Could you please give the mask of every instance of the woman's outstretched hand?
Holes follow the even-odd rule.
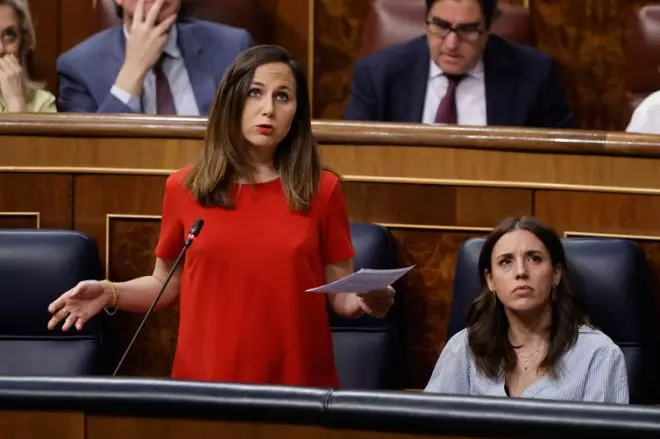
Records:
[[[107,306],[113,301],[113,295],[111,290],[106,288],[103,283],[95,280],[87,280],[80,282],[73,288],[63,294],[48,306],[48,310],[52,316],[48,323],[48,329],[52,330],[63,320],[62,331],[68,331],[73,325],[77,330],[81,330],[87,321]]]

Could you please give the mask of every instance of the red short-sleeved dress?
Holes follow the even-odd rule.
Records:
[[[318,191],[308,212],[297,213],[290,210],[279,179],[264,183],[239,185],[236,197],[236,210],[200,206],[183,184],[182,178],[188,167],[168,177],[163,207],[160,237],[155,253],[162,260],[175,260],[182,247],[188,230],[197,218],[202,217],[205,222],[203,229],[186,254],[180,289],[180,319],[177,345],[171,378],[231,382],[334,387],[338,384],[324,294],[304,292],[324,283],[324,265],[349,260],[354,254],[345,202],[338,177],[329,172],[322,172]]]

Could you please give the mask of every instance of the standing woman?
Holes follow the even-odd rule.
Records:
[[[308,89],[303,69],[298,61],[278,46],[255,46],[237,57],[223,77],[210,115],[204,149],[197,162],[178,171],[167,179],[154,274],[122,283],[83,281],[49,305],[51,329],[63,321],[62,329],[81,328],[87,320],[105,307],[145,313],[156,295],[184,243],[187,232],[198,217],[204,217],[205,228],[187,253],[183,267],[177,270],[158,304],[160,309],[180,299],[180,324],[172,378],[185,379],[332,387],[338,386],[326,305],[345,318],[357,318],[365,313],[382,318],[393,304],[394,290],[390,288],[359,295],[351,292],[328,295],[304,292],[309,289],[351,274],[353,251],[346,207],[339,177],[321,168],[319,148],[312,134]]]
[[[56,112],[55,97],[49,92],[43,89],[43,85],[31,80],[28,75],[27,60],[29,53],[35,48],[36,42],[35,32],[27,0],[0,0],[0,113],[13,112]]]

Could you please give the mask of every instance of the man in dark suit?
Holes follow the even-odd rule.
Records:
[[[101,31],[60,56],[57,62],[59,85],[58,108],[66,112],[132,113],[193,115],[206,115],[210,110],[217,87],[226,69],[236,56],[254,44],[251,36],[246,30],[204,21],[180,19],[181,0],[116,0],[119,14],[123,17],[124,25]]]
[[[488,35],[491,25],[498,11],[497,0],[426,0],[428,32],[426,36],[416,38],[408,42],[380,50],[358,61],[355,66],[350,101],[344,115],[349,120],[477,125],[522,126],[527,127],[568,128],[572,126],[572,114],[566,104],[556,63],[551,57],[533,48],[509,42],[495,35]]]

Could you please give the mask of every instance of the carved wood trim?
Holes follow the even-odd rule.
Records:
[[[315,120],[312,124],[314,133],[318,141],[325,146],[335,145],[414,146],[464,148],[503,151],[521,151],[591,155],[651,157],[660,157],[660,136],[598,131],[564,130],[547,130],[505,127],[487,127],[447,126],[414,124],[329,121]],[[171,117],[140,115],[50,114],[29,115],[19,114],[6,114],[0,122],[0,135],[60,136],[77,137],[144,137],[155,138],[204,139],[206,128],[206,117]]]
[[[0,213],[0,217],[11,217],[15,218],[26,217],[34,217],[35,221],[36,229],[41,229],[41,216],[40,212],[14,212],[4,211]]]
[[[149,221],[162,219],[162,215],[146,215],[124,214],[108,213],[110,214],[106,214],[105,229],[105,278],[109,280],[110,270],[110,251],[111,247],[110,230],[110,224],[112,220],[126,219],[143,220],[149,220]]]

